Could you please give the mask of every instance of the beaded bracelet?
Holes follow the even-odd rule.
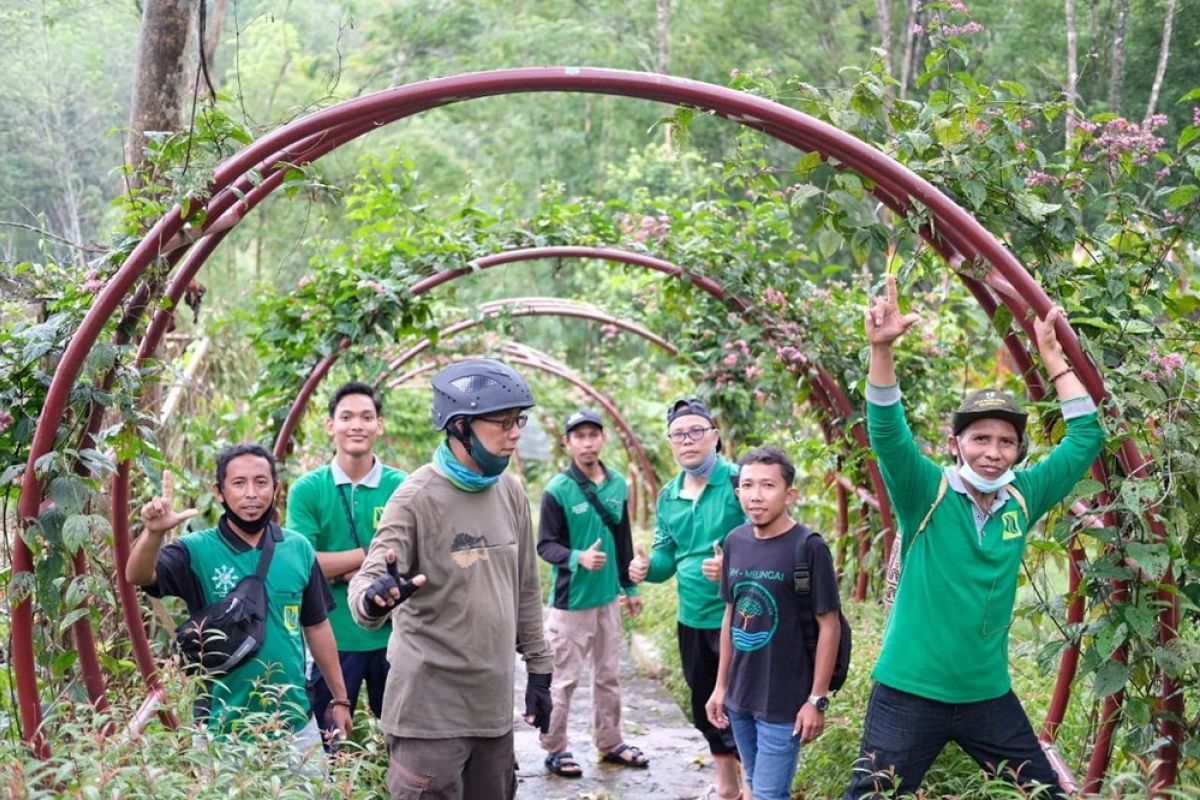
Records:
[[[351,704],[348,699],[333,699],[329,701],[328,705],[333,706],[341,706],[345,707],[350,710]]]
[[[1062,377],[1068,374],[1075,373],[1074,367],[1068,366],[1061,371],[1054,375],[1049,378],[1049,382],[1052,384]]]

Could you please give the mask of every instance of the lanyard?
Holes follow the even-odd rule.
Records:
[[[350,532],[356,547],[365,551],[358,536],[353,512],[344,490],[346,485],[338,483],[337,488],[348,523]]]

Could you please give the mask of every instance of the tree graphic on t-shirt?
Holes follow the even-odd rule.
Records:
[[[751,598],[744,598],[738,603],[736,611],[743,617],[743,629],[748,629],[752,620],[756,617],[764,613],[765,610],[762,605],[758,600]]]

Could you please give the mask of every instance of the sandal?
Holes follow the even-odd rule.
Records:
[[[646,768],[650,764],[649,760],[638,747],[622,743],[614,749],[603,755],[601,761],[607,763],[616,764],[621,766],[637,768]]]
[[[552,774],[562,777],[577,778],[582,776],[582,768],[569,751],[561,751],[547,755],[544,764]]]

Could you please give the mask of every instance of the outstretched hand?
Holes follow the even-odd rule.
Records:
[[[362,606],[364,613],[369,617],[378,618],[390,613],[391,609],[405,601],[426,582],[426,576],[420,573],[407,581],[399,574],[396,553],[390,549],[385,552],[386,573],[371,582],[363,595]]]
[[[869,343],[873,345],[890,345],[903,335],[921,317],[916,313],[902,314],[899,309],[895,275],[888,274],[885,280],[885,295],[874,297],[866,312],[866,332]]]
[[[188,509],[177,513],[174,507],[174,484],[173,473],[165,469],[162,474],[162,495],[154,497],[142,506],[140,514],[145,530],[151,533],[162,534],[172,529],[181,523],[197,516],[199,512],[195,509]]]
[[[1061,307],[1056,305],[1051,308],[1044,319],[1035,318],[1033,324],[1039,352],[1045,362],[1048,358],[1052,361],[1056,358],[1065,363],[1066,357],[1057,336],[1056,323],[1061,319],[1065,319],[1065,313]]]

